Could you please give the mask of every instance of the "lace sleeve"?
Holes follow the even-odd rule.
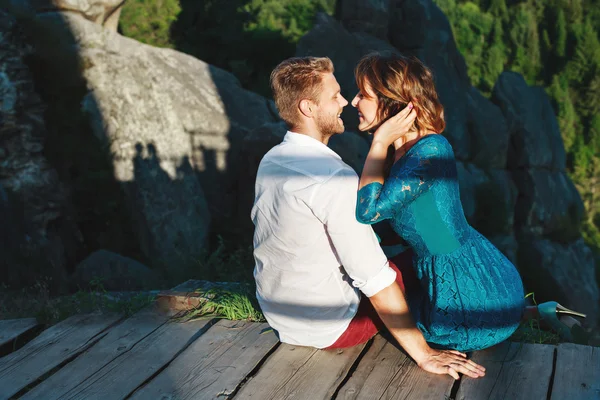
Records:
[[[425,192],[439,179],[444,175],[445,165],[449,161],[454,162],[453,156],[449,155],[447,151],[448,142],[440,135],[432,135],[422,139],[400,160],[394,165],[390,174],[383,185],[375,182],[365,186],[358,191],[356,217],[360,223],[371,224],[393,217],[397,211],[404,207]]]

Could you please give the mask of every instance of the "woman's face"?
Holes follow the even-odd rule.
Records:
[[[365,89],[366,93],[359,92],[352,101],[351,105],[357,109],[359,117],[359,124],[358,129],[362,131],[366,131],[378,125],[377,111],[378,109],[378,101],[368,82],[365,82]]]

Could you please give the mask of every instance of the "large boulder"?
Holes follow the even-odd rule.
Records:
[[[516,184],[519,189],[520,196],[516,206],[516,220],[521,230],[543,236],[550,237],[555,240],[563,242],[575,240],[580,236],[580,229],[584,211],[584,207],[580,196],[573,183],[565,172],[554,172],[544,169],[531,168],[512,172]]]
[[[543,88],[528,86],[522,75],[512,72],[505,72],[500,75],[494,87],[492,94],[492,100],[502,111],[507,121],[511,137],[511,145],[508,156],[509,168],[542,167],[558,171],[564,171],[566,167],[566,154],[559,128],[551,103]]]
[[[212,217],[212,227],[232,226],[225,219],[235,207],[234,190],[242,141],[247,131],[277,118],[269,100],[244,89],[233,75],[177,51],[148,46],[105,29],[73,13],[48,12],[28,20],[27,24],[36,44],[36,55],[48,68],[56,70],[61,79],[63,89],[82,92],[81,108],[86,115],[96,137],[104,144],[113,164],[114,177],[123,187],[138,244],[147,260],[170,270],[183,270],[204,256]]]
[[[106,250],[99,250],[94,252],[78,264],[71,279],[71,284],[79,289],[96,289],[101,288],[108,291],[158,289],[164,286],[161,281],[157,273],[137,261]]]
[[[386,41],[389,28],[390,16],[389,10],[390,4],[390,0],[347,0],[345,1],[337,1],[336,6],[336,17],[343,25],[347,29],[352,32],[363,32]]]
[[[467,94],[467,125],[471,144],[472,154],[471,159],[473,163],[480,167],[487,168],[506,168],[508,150],[510,138],[506,120],[499,107],[486,98],[476,88],[471,87]]]
[[[30,0],[26,1],[18,0],[2,0],[2,5],[10,7],[13,11],[23,15],[31,14],[29,15],[51,12],[73,13],[81,16],[88,20],[115,32],[117,31],[120,14],[125,1],[123,0]]]
[[[523,235],[519,239],[519,248],[518,255],[520,271],[528,291],[534,292],[537,303],[550,300],[557,301],[566,306],[587,314],[585,322],[590,327],[597,326],[600,313],[598,305],[600,301],[600,296],[595,276],[593,254],[581,238],[567,243],[560,243],[530,235]]]
[[[0,10],[0,118],[0,187],[1,208],[4,216],[0,218],[0,237],[4,238],[0,258],[0,268],[3,272],[0,282],[12,286],[32,285],[38,280],[49,278],[53,289],[62,289],[65,283],[67,265],[74,260],[80,240],[79,231],[73,220],[73,211],[70,205],[68,191],[44,153],[48,138],[43,122],[45,107],[35,90],[34,82],[25,61],[33,52],[20,28],[13,17]]]

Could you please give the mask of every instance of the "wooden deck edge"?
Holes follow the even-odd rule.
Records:
[[[19,349],[35,338],[40,333],[45,329],[45,325],[37,323],[36,324],[28,328],[22,332],[18,335],[5,342],[0,345],[0,358],[5,356]]]

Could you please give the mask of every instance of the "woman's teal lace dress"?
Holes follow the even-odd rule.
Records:
[[[395,163],[385,184],[372,183],[359,190],[356,214],[361,223],[372,224],[388,218],[394,231],[408,242],[414,250],[414,267],[420,283],[420,288],[407,287],[407,300],[418,327],[428,342],[436,347],[469,351],[487,348],[508,338],[518,326],[524,307],[524,291],[520,275],[512,263],[484,237],[471,227],[466,221],[460,200],[455,159],[451,146],[442,135],[434,134],[420,139],[402,158]]]

